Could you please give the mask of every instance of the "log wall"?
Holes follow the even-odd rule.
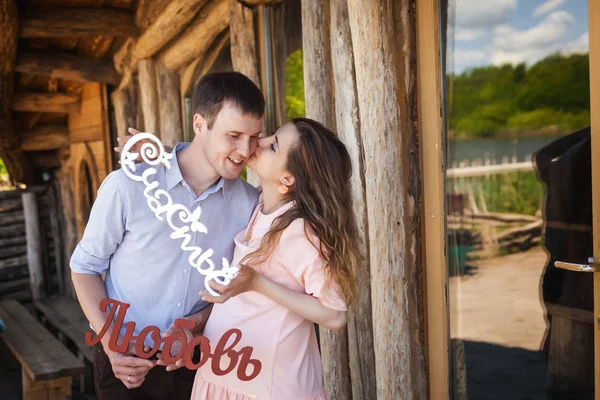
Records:
[[[25,222],[22,199],[22,191],[6,191],[0,193],[0,300],[15,299],[21,301],[32,301],[32,295],[27,257],[27,244]],[[58,216],[60,211],[57,200],[58,189],[55,185],[40,187],[31,187],[27,190],[35,194],[38,211],[41,245],[43,285],[43,292],[48,295],[59,293],[63,284],[63,274],[56,265],[62,265],[65,258],[62,249],[62,232]]]

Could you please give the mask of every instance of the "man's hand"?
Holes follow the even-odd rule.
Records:
[[[156,362],[140,358],[134,355],[134,345],[130,343],[127,354],[125,354],[114,352],[107,348],[105,350],[111,364],[113,372],[117,378],[121,380],[128,389],[136,388],[142,385],[149,370],[155,366]],[[147,347],[144,351],[150,351]]]
[[[257,272],[254,268],[247,266],[241,266],[239,271],[235,278],[227,285],[222,285],[212,280],[207,283],[215,290],[222,294],[219,296],[212,296],[208,291],[202,291],[199,293],[203,300],[212,303],[218,303],[220,304],[225,302],[229,299],[242,293],[255,290],[256,285],[259,279],[263,276]]]
[[[189,343],[194,337],[192,333],[189,329],[182,327],[178,327],[173,324],[162,334],[163,338],[170,336],[176,333],[181,330],[183,331],[186,337],[187,343]],[[157,353],[157,365],[166,366],[166,371],[173,371],[180,368],[185,365],[184,359],[182,358],[178,360],[173,364],[166,364],[163,358],[161,353]],[[175,357],[183,348],[183,344],[181,340],[175,340],[172,345],[170,349],[170,353],[171,357]]]

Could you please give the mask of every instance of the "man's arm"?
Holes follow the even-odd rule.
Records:
[[[125,217],[127,213],[127,208],[119,186],[120,177],[118,173],[113,172],[105,179],[100,188],[92,209],[82,240],[77,246],[71,258],[70,266],[72,271],[72,280],[82,309],[95,331],[99,332],[104,325],[107,315],[100,310],[100,302],[107,297],[106,288],[101,276],[108,270],[111,258],[121,242],[125,233]],[[151,361],[124,354],[115,353],[108,348],[111,330],[109,329],[102,339],[102,344],[112,366],[114,372],[118,379],[122,380],[126,387],[133,388],[141,385],[147,373],[155,364]]]

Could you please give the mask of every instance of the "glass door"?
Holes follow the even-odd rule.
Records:
[[[445,36],[445,96],[446,166],[445,170],[449,307],[451,399],[593,399],[595,387],[594,341],[597,334],[594,299],[595,256],[600,255],[598,239],[594,242],[593,219],[600,219],[599,200],[591,195],[600,193],[600,177],[592,175],[594,155],[598,160],[600,143],[593,139],[600,121],[592,111],[599,101],[590,90],[590,80],[600,72],[594,65],[590,44],[600,46],[600,37],[593,41],[592,14],[600,18],[597,4],[583,0],[477,1],[458,0],[449,2],[442,25]]]

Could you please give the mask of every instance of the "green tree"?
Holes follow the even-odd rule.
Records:
[[[286,95],[285,99],[286,109],[286,115],[288,120],[298,117],[303,117],[306,115],[305,106],[304,86],[303,65],[303,53],[301,48],[293,53],[287,58],[286,67]]]

